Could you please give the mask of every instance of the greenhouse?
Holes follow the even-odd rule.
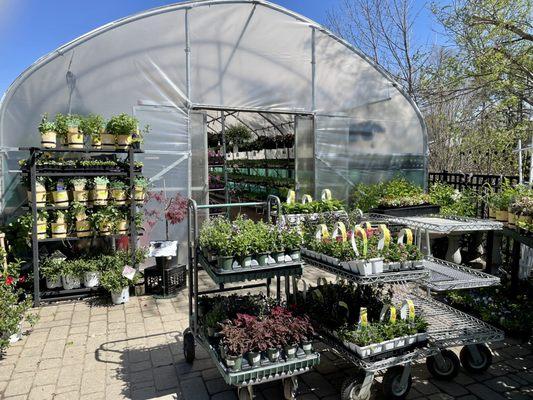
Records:
[[[216,400],[288,399],[340,400],[455,398],[475,399],[528,398],[532,397],[533,137],[524,133],[525,122],[506,119],[518,133],[516,143],[494,148],[513,157],[498,176],[480,166],[472,173],[450,172],[435,165],[475,165],[482,151],[474,146],[449,159],[438,152],[454,141],[463,147],[475,128],[460,136],[459,113],[438,108],[456,101],[461,88],[451,85],[452,99],[419,92],[364,44],[337,26],[328,14],[328,28],[283,7],[263,0],[195,0],[151,9],[111,22],[73,40],[37,60],[10,85],[0,103],[1,174],[0,275],[0,399],[152,399]],[[410,0],[347,0],[335,6],[341,17],[370,23],[368,30],[378,29],[391,52],[391,21],[409,25]],[[436,77],[449,79],[439,70],[422,69],[415,50],[413,73],[421,87]],[[410,25],[401,38],[407,58]],[[452,137],[446,137],[446,118],[452,118]],[[505,113],[517,104],[505,98]],[[488,163],[498,152],[486,150]]]

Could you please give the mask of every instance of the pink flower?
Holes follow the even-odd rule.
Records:
[[[11,276],[7,276],[6,281],[5,281],[8,286],[12,285],[14,282],[14,278]]]

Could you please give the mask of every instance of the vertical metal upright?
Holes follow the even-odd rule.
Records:
[[[33,265],[34,293],[33,303],[35,307],[39,306],[40,302],[39,258],[38,237],[38,216],[36,192],[36,150],[33,148],[30,149],[30,177],[31,197],[32,205],[31,203],[32,217],[32,243]]]
[[[227,153],[225,133],[225,111],[222,109],[220,119],[221,117],[221,129],[223,158],[224,181],[225,204],[230,204],[228,185],[227,161]],[[228,216],[229,214],[229,208],[228,210]]]
[[[135,174],[134,150],[130,145],[128,152],[129,168],[128,172],[130,192],[130,250],[132,254],[132,265],[137,271],[139,267],[136,262],[137,229],[135,221],[136,210],[137,206],[135,196],[135,184],[134,180]]]

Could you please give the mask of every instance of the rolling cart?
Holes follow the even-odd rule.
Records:
[[[199,326],[198,301],[200,295],[207,295],[262,287],[266,287],[267,296],[270,296],[271,279],[276,278],[276,293],[277,301],[281,300],[281,276],[285,277],[285,291],[288,299],[291,293],[290,282],[290,277],[300,277],[302,273],[302,262],[288,262],[276,264],[269,264],[263,267],[256,266],[235,269],[228,271],[217,270],[200,252],[198,246],[198,210],[208,210],[212,208],[267,207],[267,219],[270,220],[272,205],[276,205],[280,210],[280,199],[274,196],[269,196],[266,202],[257,202],[209,205],[199,205],[193,200],[189,200],[188,207],[188,263],[189,285],[189,326],[184,333],[183,348],[186,361],[192,363],[195,358],[195,347],[197,343],[207,351],[226,383],[237,387],[239,400],[248,400],[253,398],[253,386],[262,383],[278,380],[282,381],[285,399],[294,399],[298,385],[297,376],[308,371],[320,362],[320,353],[313,352],[307,356],[300,350],[295,359],[271,363],[267,361],[262,362],[260,366],[251,368],[244,359],[242,369],[236,373],[227,369],[214,347],[208,342]],[[198,265],[203,267],[212,280],[218,285],[218,289],[199,291],[198,278]],[[246,282],[253,280],[263,280],[267,282],[228,287],[224,285]]]

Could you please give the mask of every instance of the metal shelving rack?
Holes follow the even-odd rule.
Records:
[[[273,203],[280,209],[280,202],[279,198],[269,195],[266,202],[237,203],[210,205],[199,205],[193,200],[189,200],[188,209],[188,252],[189,296],[189,327],[184,331],[183,349],[187,362],[192,363],[195,358],[195,347],[196,343],[200,344],[207,352],[215,363],[224,380],[229,384],[238,387],[239,400],[249,400],[253,398],[253,386],[259,384],[277,380],[282,380],[286,399],[293,399],[297,384],[296,376],[308,371],[320,362],[320,354],[315,352],[310,355],[300,354],[293,360],[282,361],[274,363],[264,362],[259,367],[250,368],[244,360],[242,371],[232,372],[226,369],[216,351],[209,343],[203,335],[199,326],[198,315],[198,301],[200,295],[214,294],[262,287],[266,287],[267,295],[270,296],[271,279],[276,277],[276,299],[281,300],[281,284],[280,277],[285,275],[285,289],[286,297],[290,298],[290,278],[300,277],[302,273],[302,262],[291,262],[268,265],[264,267],[254,267],[244,268],[232,271],[221,271],[213,267],[199,251],[198,242],[199,233],[198,228],[198,210],[209,210],[215,208],[254,207],[266,207],[268,221],[271,216],[270,208]],[[203,267],[214,282],[219,285],[218,289],[199,291],[198,276],[198,265]],[[225,283],[233,283],[244,282],[249,280],[263,280],[267,283],[260,283],[226,287]]]
[[[38,239],[37,224],[39,210],[68,210],[70,207],[60,207],[48,206],[40,208],[34,206],[36,202],[36,177],[84,177],[107,176],[128,177],[130,194],[134,192],[134,177],[140,173],[134,166],[135,154],[142,153],[142,150],[130,148],[126,150],[82,149],[57,148],[51,149],[36,147],[22,147],[18,150],[29,152],[28,170],[23,170],[22,174],[28,174],[30,179],[31,201],[28,207],[32,213],[33,220],[32,237],[32,252],[34,283],[34,306],[39,306],[42,301],[49,302],[60,300],[78,299],[92,295],[97,292],[99,288],[83,288],[68,290],[51,290],[41,291],[40,284],[39,255],[39,245],[58,241],[64,243],[81,240],[85,241],[100,238],[114,238],[126,235],[113,235],[98,237],[79,238],[75,237]],[[127,154],[128,166],[121,171],[80,171],[73,168],[66,168],[62,171],[41,171],[36,162],[46,153],[57,153],[66,154],[70,153],[91,155],[96,154]],[[137,206],[136,201],[130,201],[129,209],[130,247],[132,254],[132,266],[136,267],[135,255],[136,245],[138,235],[134,219]]]

